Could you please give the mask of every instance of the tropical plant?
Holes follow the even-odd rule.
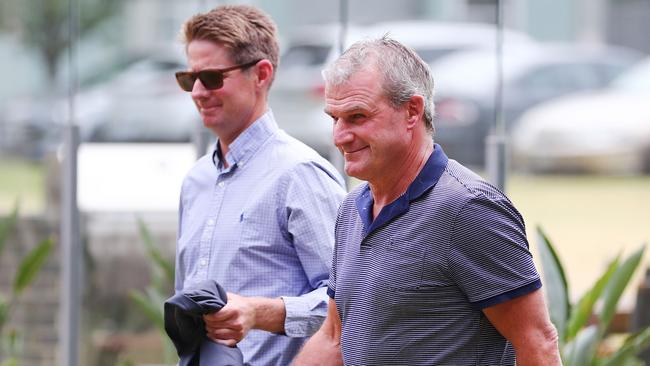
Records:
[[[644,365],[636,356],[650,345],[650,327],[628,336],[619,348],[607,354],[599,353],[599,348],[608,335],[607,330],[615,314],[619,300],[641,261],[645,248],[645,244],[624,259],[619,253],[592,286],[575,304],[571,304],[569,297],[569,287],[563,266],[553,244],[543,230],[538,227],[537,231],[539,252],[542,265],[548,306],[550,317],[558,332],[560,350],[564,366],[611,366]],[[595,314],[595,308],[598,304],[601,310],[595,317],[597,321],[590,321]]]
[[[163,361],[167,364],[175,364],[178,360],[174,346],[168,337],[164,325],[164,312],[163,305],[165,300],[173,290],[174,278],[174,266],[173,261],[165,257],[159,248],[155,243],[151,234],[145,223],[140,219],[138,219],[138,225],[141,239],[145,246],[147,254],[153,264],[151,268],[151,282],[144,291],[136,290],[131,290],[130,295],[131,299],[141,311],[154,325],[158,330],[160,334],[163,347]]]
[[[52,239],[46,239],[42,241],[21,260],[14,276],[12,286],[8,295],[0,292],[0,339],[2,343],[0,350],[0,366],[15,366],[19,365],[19,355],[21,336],[20,330],[14,327],[9,326],[9,322],[13,311],[20,296],[29,286],[34,280],[49,256],[54,244]],[[0,253],[1,255],[6,246],[8,239],[14,230],[18,221],[18,204],[16,204],[10,215],[0,220]]]
[[[70,39],[68,31],[71,6],[78,17],[75,25],[80,33],[82,35],[100,26],[102,22],[115,15],[119,10],[122,1],[82,0],[25,0],[19,2],[20,6],[19,11],[22,27],[21,32],[25,43],[37,50],[45,62],[47,74],[53,84],[59,67],[59,61],[62,55],[70,45]]]

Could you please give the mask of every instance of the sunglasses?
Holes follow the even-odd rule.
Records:
[[[256,64],[262,60],[258,59],[258,60],[221,69],[207,69],[196,72],[184,71],[179,71],[175,73],[176,79],[181,89],[188,92],[192,91],[197,78],[198,78],[206,89],[211,90],[215,90],[221,88],[225,77],[224,73],[239,69],[246,69]]]

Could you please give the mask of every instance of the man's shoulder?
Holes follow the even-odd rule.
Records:
[[[320,155],[313,149],[302,142],[292,137],[280,129],[268,144],[264,146],[263,150],[258,153],[257,159],[261,159],[266,161],[273,162],[268,166],[282,175],[296,175],[294,173],[303,173],[306,171],[324,171],[328,175],[338,182],[342,182],[342,178],[334,166],[326,159]]]
[[[443,177],[447,180],[447,184],[442,184],[450,191],[439,191],[440,195],[445,197],[450,206],[454,206],[458,208],[460,212],[465,212],[471,215],[485,216],[487,211],[509,212],[514,217],[519,220],[524,220],[512,202],[503,192],[493,185],[470,170],[455,161],[450,160],[450,162]]]
[[[448,164],[439,181],[436,187],[437,192],[442,193],[446,196],[458,200],[459,196],[465,197],[466,200],[477,199],[499,200],[506,196],[497,188],[473,171],[454,160],[450,159]]]
[[[284,130],[278,130],[266,148],[273,154],[283,158],[283,161],[291,165],[295,165],[306,162],[326,160],[313,149],[301,141],[289,135]]]

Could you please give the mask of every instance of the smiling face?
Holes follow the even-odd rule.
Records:
[[[371,67],[355,72],[346,82],[326,88],[326,105],[325,112],[333,118],[333,135],[334,143],[344,156],[346,174],[372,183],[382,181],[393,172],[398,171],[409,151],[409,146],[412,140],[412,125],[408,123],[409,116],[407,108],[394,108],[382,91],[380,74]]]
[[[198,78],[195,82],[191,95],[198,109],[205,126],[213,131],[226,144],[230,143],[266,110],[265,93],[261,92],[256,75],[258,65],[255,65],[245,71],[240,69],[226,72],[222,88],[214,90],[207,90]],[[220,69],[235,65],[227,48],[214,42],[199,39],[191,41],[187,47],[187,56],[189,69],[194,72],[206,69]]]

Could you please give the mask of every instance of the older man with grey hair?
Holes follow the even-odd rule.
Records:
[[[560,365],[556,331],[549,319],[540,288],[541,283],[530,254],[522,217],[503,193],[457,162],[448,158],[440,146],[433,143],[433,81],[428,67],[412,50],[393,40],[385,37],[355,44],[324,72],[326,83],[326,113],[332,117],[334,142],[344,156],[346,173],[366,181],[349,194],[340,208],[335,231],[335,249],[328,287],[329,301],[328,315],[321,329],[311,338],[295,361],[297,365],[513,365]]]

